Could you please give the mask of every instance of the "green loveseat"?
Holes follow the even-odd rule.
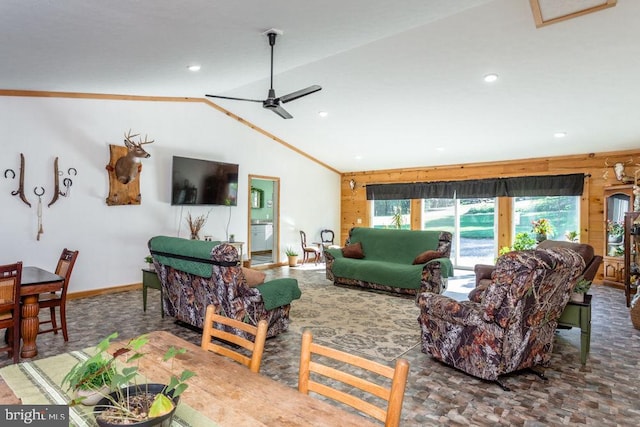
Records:
[[[326,277],[337,285],[356,286],[412,295],[427,291],[441,294],[446,288],[447,278],[454,275],[450,257],[452,233],[441,231],[427,231],[355,227],[350,230],[347,245],[360,243],[364,254],[362,259],[348,258],[343,255],[343,248],[329,248],[325,250],[326,268]],[[430,261],[414,265],[414,258],[426,251],[438,251],[441,256]]]

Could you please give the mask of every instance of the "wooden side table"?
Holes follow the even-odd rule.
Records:
[[[147,268],[143,268],[142,271],[143,278],[142,282],[143,286],[143,311],[147,312],[146,311],[147,301],[147,288],[152,288],[160,290],[161,312],[161,316],[164,317],[164,312],[162,306],[162,299],[163,295],[162,288],[159,278],[157,276],[156,271]]]
[[[558,321],[558,325],[566,328],[577,327],[581,329],[581,362],[584,366],[590,349],[591,317],[591,301],[592,295],[585,294],[584,303],[569,301]]]

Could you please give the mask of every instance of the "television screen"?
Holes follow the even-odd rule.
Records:
[[[199,159],[174,156],[172,164],[172,179],[171,184],[172,190],[171,205],[237,205],[238,175],[239,166],[235,164]]]

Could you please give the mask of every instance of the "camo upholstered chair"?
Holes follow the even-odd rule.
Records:
[[[262,320],[266,320],[268,324],[267,338],[273,337],[288,329],[290,305],[292,300],[300,298],[300,292],[296,278],[288,278],[274,279],[254,287],[249,286],[240,264],[237,250],[230,244],[220,244],[159,236],[149,240],[149,247],[153,255],[157,273],[162,286],[162,300],[164,313],[184,323],[202,329],[204,324],[206,306],[213,305],[219,314],[255,326]],[[189,246],[205,246],[211,245],[209,260],[187,256],[194,251]],[[200,266],[207,266],[208,273],[194,273],[191,268],[199,269]],[[246,331],[236,330],[236,334],[247,339],[253,339]],[[178,249],[173,252],[181,258],[173,258],[168,252],[173,245]],[[158,242],[167,242],[162,250],[158,249]]]
[[[565,248],[548,249],[510,252],[498,258],[492,282],[485,291],[480,302],[466,301],[459,302],[444,295],[425,292],[418,295],[417,303],[421,310],[418,321],[421,327],[422,351],[447,364],[479,378],[498,382],[504,389],[509,389],[497,380],[501,375],[527,368],[549,365],[557,321],[569,300],[574,284],[584,268],[584,259],[573,250]]]

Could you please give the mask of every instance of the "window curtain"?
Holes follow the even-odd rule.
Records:
[[[367,200],[392,200],[415,199],[442,198],[450,199],[457,198],[516,197],[565,196],[575,196],[582,195],[584,186],[584,174],[572,174],[568,175],[534,176],[457,181],[444,181],[413,183],[376,184],[366,185],[366,192]]]

